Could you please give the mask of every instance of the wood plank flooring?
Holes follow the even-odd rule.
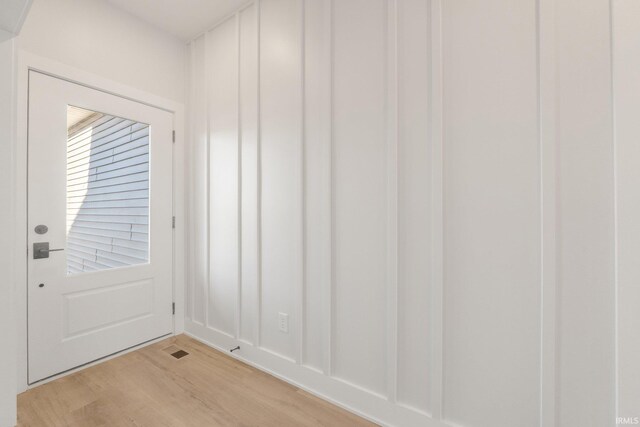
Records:
[[[147,426],[151,427],[176,426],[194,427],[203,426],[373,426],[373,424],[299,389],[234,359],[186,336],[180,335],[75,373],[30,390],[18,396],[18,427],[42,427]],[[180,350],[190,354],[178,360],[170,354]]]

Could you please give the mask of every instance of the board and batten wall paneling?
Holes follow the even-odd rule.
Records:
[[[609,0],[558,0],[556,4],[557,77],[558,199],[559,220],[558,231],[558,354],[557,425],[614,426],[614,337],[615,333],[614,188],[613,124],[611,84],[611,33]]]
[[[230,335],[236,335],[237,290],[239,285],[239,219],[238,215],[239,179],[238,101],[238,68],[237,17],[232,17],[208,33],[207,55],[209,83],[207,96],[209,104],[209,175],[210,267],[209,290],[207,306],[208,312],[208,326]]]
[[[609,0],[490,0],[485,2],[428,0],[256,0],[190,44],[192,270],[187,332],[223,350],[241,345],[233,355],[385,425],[479,427],[613,425],[615,372],[614,187],[617,191],[619,297],[633,299],[634,209],[634,93],[621,95],[633,75],[633,9],[619,9],[615,58],[627,71],[617,71],[618,153],[614,158]],[[619,375],[633,375],[634,342],[618,339]],[[632,334],[631,306],[620,304],[619,334]],[[634,385],[620,377],[620,411],[633,395]],[[289,333],[278,331],[279,312],[289,314]],[[631,8],[627,0],[614,0],[615,6]]]
[[[208,112],[206,52],[206,37],[202,36],[191,42],[191,85],[190,96],[191,110],[189,115],[191,136],[189,155],[190,160],[191,204],[190,208],[191,230],[189,239],[191,246],[190,250],[191,280],[189,294],[191,298],[189,302],[192,321],[202,324],[206,324],[206,311],[207,292],[209,285],[209,217],[208,195],[209,191],[209,158]]]
[[[640,253],[640,174],[640,123],[638,119],[640,112],[640,32],[640,2],[632,0],[616,0],[612,3],[613,44],[613,89],[615,116],[615,156],[617,224],[616,234],[617,244],[617,387],[618,395],[615,417],[627,418],[640,417],[640,366],[638,362],[640,351],[640,312],[639,308],[640,296],[640,267],[638,260]]]
[[[431,198],[431,171],[430,106],[430,21],[430,2],[422,0],[402,0],[397,3],[397,28],[398,134],[398,300],[398,372],[397,395],[398,401],[425,412],[430,410],[429,389],[430,342],[431,266]]]
[[[241,156],[240,157],[241,181],[241,281],[239,313],[240,319],[240,338],[251,343],[256,342],[258,312],[259,260],[259,208],[258,203],[259,181],[258,110],[258,47],[257,6],[254,4],[239,12],[239,91]]]
[[[303,285],[302,205],[302,163],[304,142],[302,138],[302,113],[301,2],[297,0],[274,0],[260,2],[260,25],[259,30],[260,58],[260,100],[261,188],[261,254],[262,258],[261,279],[261,332],[260,343],[264,348],[291,359],[298,359],[296,329],[300,321],[297,311],[299,294]],[[280,312],[289,316],[289,333],[279,331],[278,319]]]
[[[444,375],[444,418],[461,426],[510,426],[531,427],[539,425],[540,335],[540,180],[538,126],[537,23],[536,0],[493,0],[480,2],[464,1],[443,1],[444,111]]]
[[[330,44],[331,6],[329,1],[305,0],[304,53],[304,91],[305,105],[304,131],[305,151],[304,165],[305,175],[305,258],[304,335],[303,364],[329,374],[331,349],[330,336],[331,321],[325,321],[325,313],[330,312],[331,274],[331,126],[330,120],[331,108],[331,83]]]
[[[342,403],[381,422],[415,426],[429,422],[428,379],[429,364],[429,211],[429,52],[426,48],[430,34],[429,0],[394,1],[378,0],[372,5],[367,1],[262,0],[248,5],[190,44],[192,166],[193,269],[190,285],[191,307],[186,331],[222,346],[241,344],[239,358],[252,352],[301,372],[301,379],[310,375],[344,396]],[[289,314],[289,333],[278,331],[279,312]],[[353,20],[363,21],[354,32]],[[373,10],[363,18],[362,10]]]
[[[333,3],[333,157],[333,190],[334,244],[334,335],[335,345],[333,372],[338,377],[380,394],[386,393],[386,332],[387,222],[386,94],[386,31],[386,1],[353,0]]]

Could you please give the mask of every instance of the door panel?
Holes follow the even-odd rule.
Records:
[[[28,297],[29,383],[33,383],[172,332],[172,126],[172,113],[32,71],[29,76],[28,218],[29,262]]]

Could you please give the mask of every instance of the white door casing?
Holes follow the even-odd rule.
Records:
[[[29,77],[28,174],[28,346],[29,384],[33,383],[172,332],[172,140],[173,114],[169,112],[97,90],[31,71]],[[69,105],[148,125],[150,159],[148,201],[149,232],[148,263],[98,271],[67,274],[67,109]],[[33,243],[49,241],[51,249],[65,249],[58,252],[50,252],[48,259],[34,259]],[[33,231],[40,224],[48,226],[48,232],[42,236]]]

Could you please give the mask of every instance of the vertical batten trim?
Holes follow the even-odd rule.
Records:
[[[329,229],[330,233],[329,252],[329,281],[326,292],[325,298],[327,326],[325,333],[325,374],[332,377],[334,371],[335,345],[334,341],[335,333],[335,290],[336,282],[335,261],[336,251],[335,244],[336,240],[335,215],[335,178],[334,145],[335,141],[334,132],[334,76],[335,72],[334,55],[335,36],[334,25],[334,0],[327,0],[327,20],[325,28],[325,34],[327,38],[325,52],[327,64],[328,103],[328,145],[327,149],[328,171],[327,181],[329,188],[328,200],[329,204]]]
[[[620,386],[619,357],[620,351],[619,328],[619,233],[619,206],[618,175],[618,144],[616,120],[616,101],[615,90],[616,86],[615,75],[615,11],[614,0],[609,0],[610,52],[610,81],[612,122],[613,186],[614,244],[614,350],[614,415],[617,419],[620,407]]]
[[[556,327],[557,263],[556,235],[557,219],[557,182],[555,120],[555,26],[554,0],[537,0],[538,97],[539,142],[541,223],[541,307],[540,386],[540,427],[553,427],[557,424],[556,391]]]
[[[443,0],[432,0],[430,15],[431,19],[430,50],[431,73],[430,86],[430,98],[429,102],[431,129],[432,207],[432,220],[431,224],[432,246],[431,264],[432,272],[431,317],[431,338],[430,343],[432,359],[429,369],[430,375],[430,400],[432,417],[435,421],[443,419],[443,384],[444,322],[443,318],[444,292],[444,193],[443,189],[444,181],[444,108],[443,49],[442,14]]]
[[[386,74],[385,78],[386,92],[385,112],[386,116],[387,172],[387,275],[387,379],[387,397],[392,402],[397,401],[397,385],[398,319],[398,158],[398,62],[397,27],[397,0],[386,0],[385,25],[386,44],[385,48]]]
[[[325,0],[324,23],[324,34],[322,58],[322,62],[326,68],[325,79],[322,83],[326,85],[323,97],[323,107],[327,109],[323,115],[326,142],[323,146],[324,181],[326,188],[324,198],[327,208],[327,214],[323,223],[324,234],[327,238],[324,254],[327,264],[323,284],[325,285],[324,308],[326,323],[323,330],[324,334],[323,339],[324,344],[323,363],[324,374],[331,377],[333,373],[334,330],[334,305],[333,301],[335,281],[334,261],[335,253],[334,172],[333,151],[334,138],[333,131],[333,101],[334,97],[333,78],[334,73],[333,56],[334,35],[333,26],[333,0]]]
[[[209,64],[210,60],[209,50],[210,40],[210,32],[205,32],[204,53],[205,70],[204,83],[204,91],[206,99],[206,107],[205,111],[206,119],[206,142],[207,146],[206,155],[206,174],[207,180],[206,185],[207,215],[207,254],[206,258],[207,262],[207,269],[205,301],[201,302],[204,304],[204,321],[205,327],[209,328],[209,314],[210,298],[211,276],[211,220],[211,187],[210,183],[211,175],[210,167],[211,159],[211,132],[210,115],[211,107],[210,105],[211,99],[209,78],[210,68]]]
[[[257,0],[253,1],[250,1],[241,6],[230,13],[224,16],[218,20],[212,25],[202,32],[197,34],[191,38],[190,42],[191,41],[195,40],[205,34],[214,30],[218,27],[237,14],[242,12],[252,6],[257,4],[261,0]]]
[[[257,246],[258,250],[257,258],[258,264],[257,284],[255,328],[255,346],[260,347],[261,343],[262,311],[262,135],[261,98],[261,0],[256,0],[256,25],[257,47],[257,70],[256,74],[257,80],[257,101],[256,105],[257,115],[257,209],[257,238],[258,242]]]
[[[300,74],[301,83],[300,86],[301,91],[300,96],[301,105],[300,140],[300,187],[299,192],[301,213],[300,232],[300,261],[299,282],[297,300],[297,338],[297,364],[304,364],[305,333],[306,323],[305,317],[306,313],[305,299],[306,297],[306,244],[307,240],[306,235],[306,206],[305,195],[306,173],[306,163],[305,159],[306,149],[306,117],[305,64],[305,38],[306,34],[305,19],[305,6],[306,0],[299,0],[300,6]]]
[[[189,99],[189,105],[192,113],[188,115],[189,125],[189,137],[186,141],[187,149],[185,154],[188,164],[185,171],[188,171],[188,186],[189,190],[186,194],[189,210],[184,217],[191,219],[185,228],[188,232],[186,237],[188,252],[188,259],[185,264],[189,266],[187,270],[188,295],[187,304],[189,304],[189,319],[194,322],[195,316],[194,307],[196,280],[195,251],[193,239],[195,235],[194,204],[195,184],[193,155],[195,142],[195,112],[195,82],[196,78],[195,63],[195,40],[189,43],[190,82]]]
[[[242,304],[243,274],[242,275],[243,261],[242,253],[243,243],[242,201],[243,193],[242,189],[243,185],[242,174],[243,170],[242,153],[243,134],[242,131],[242,109],[241,56],[241,20],[240,11],[235,15],[236,23],[237,69],[237,154],[238,157],[237,162],[238,169],[237,174],[237,183],[238,187],[237,196],[237,237],[238,241],[237,252],[237,295],[235,319],[236,326],[235,339],[241,338]]]

